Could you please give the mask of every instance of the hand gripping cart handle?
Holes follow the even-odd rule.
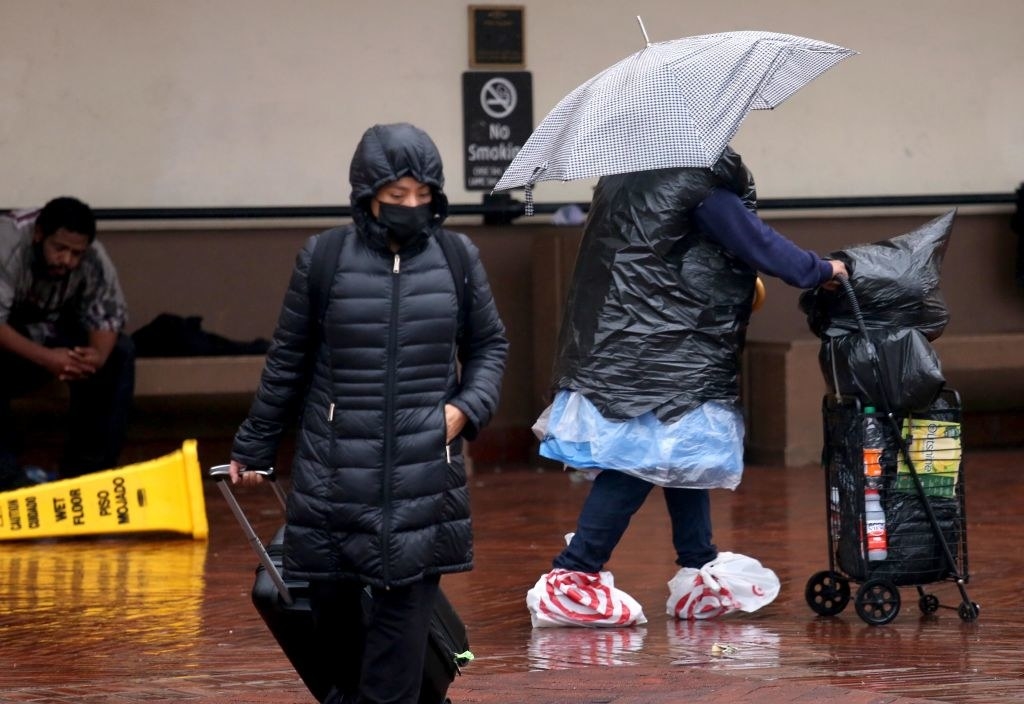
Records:
[[[239,523],[249,542],[256,553],[267,574],[279,591],[280,597],[285,604],[292,605],[294,600],[282,575],[242,509],[231,488],[229,465],[224,464],[211,467],[209,472]],[[286,506],[286,494],[278,483],[272,468],[264,470],[252,470],[270,481],[271,486],[283,510]]]

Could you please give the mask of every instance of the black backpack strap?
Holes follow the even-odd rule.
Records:
[[[307,278],[308,295],[310,307],[310,321],[312,337],[319,339],[326,311],[330,289],[336,270],[343,238],[346,233],[347,227],[337,227],[326,231],[319,236],[314,247]],[[314,350],[317,345],[310,345]]]
[[[469,299],[472,290],[469,279],[471,268],[468,251],[466,247],[456,233],[443,229],[439,229],[436,236],[443,251],[455,284],[458,304],[458,317],[457,340],[460,344],[466,337],[468,329],[469,310],[471,306]]]
[[[305,363],[307,384],[311,382],[314,367],[323,334],[323,325],[327,307],[331,285],[335,274],[342,244],[347,228],[343,227],[335,227],[320,234],[314,247],[307,276],[307,294],[309,302],[309,313],[308,322],[309,336],[306,348]]]

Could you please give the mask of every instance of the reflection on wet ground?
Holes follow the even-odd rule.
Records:
[[[913,587],[901,587],[902,611],[891,624],[870,627],[850,607],[834,618],[817,617],[808,607],[803,592],[809,576],[828,567],[822,476],[816,468],[749,467],[741,489],[712,495],[718,547],[755,556],[778,573],[783,589],[776,602],[753,614],[699,622],[677,621],[665,615],[666,583],[674,571],[664,505],[655,495],[640,512],[609,566],[617,585],[641,601],[650,623],[630,630],[531,629],[524,593],[547,568],[588,489],[562,472],[526,468],[478,468],[472,480],[477,560],[474,572],[444,578],[443,586],[465,621],[476,658],[451,688],[456,702],[461,688],[481,702],[473,687],[479,678],[515,673],[573,670],[622,667],[621,689],[630,690],[629,667],[659,668],[836,687],[949,702],[1024,701],[1024,623],[1019,592],[1024,565],[1019,548],[1024,500],[1023,452],[973,452],[965,460],[971,599],[982,606],[979,620],[965,623],[953,609],[922,615]],[[254,556],[212,482],[204,482],[211,537],[208,542],[172,537],[128,537],[0,543],[0,628],[6,665],[0,679],[0,702],[181,700],[294,702],[311,701],[249,602]],[[238,492],[262,536],[269,536],[281,521],[271,492],[248,487]],[[952,583],[928,585],[944,605],[957,607],[960,597]],[[221,459],[200,446],[204,467]]]
[[[194,635],[201,631],[206,544],[197,540],[147,541],[105,540],[41,541],[37,543],[4,544],[0,550],[0,615],[3,625],[3,648],[16,667],[4,676],[5,684],[32,683],[41,675],[53,677],[54,666],[59,663],[61,675],[74,679],[110,672],[107,668],[124,652],[140,659],[155,658],[193,667],[199,662]]]

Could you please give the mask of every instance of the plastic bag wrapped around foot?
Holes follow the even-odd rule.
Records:
[[[587,573],[562,569],[555,569],[540,577],[537,583],[528,591],[526,599],[533,627],[622,627],[645,624],[647,620],[639,603],[625,592],[614,587],[614,580],[611,572]]]
[[[737,553],[721,552],[717,558],[700,568],[681,568],[668,583],[670,594],[667,604],[667,614],[680,619],[711,619],[734,611],[752,612],[772,602],[779,593],[780,581],[773,571],[765,567],[756,559]]]

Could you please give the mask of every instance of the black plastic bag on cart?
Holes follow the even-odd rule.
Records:
[[[941,268],[956,213],[955,209],[903,235],[871,244],[853,246],[827,255],[846,263],[864,322],[868,329],[917,329],[929,340],[935,340],[941,335],[949,319],[949,313],[939,287]],[[799,307],[806,314],[810,328],[819,338],[826,339],[858,332],[858,324],[849,300],[842,290],[830,291],[818,288],[801,294]]]
[[[136,355],[142,357],[226,356],[231,355],[265,355],[269,348],[269,341],[262,338],[257,338],[251,341],[237,341],[202,329],[202,316],[182,316],[170,313],[160,313],[155,319],[141,327],[132,334]]]
[[[910,411],[925,408],[937,397],[945,382],[938,357],[930,343],[941,335],[950,317],[939,286],[941,268],[956,211],[951,211],[910,232],[884,241],[851,247],[827,256],[846,262],[856,300],[856,308],[844,290],[830,291],[819,288],[802,294],[799,305],[806,315],[810,329],[824,341],[819,357],[826,382],[831,393],[857,394],[875,404],[885,400],[893,411]],[[872,360],[870,347],[874,348],[877,364]],[[867,340],[861,329],[861,322],[867,333]]]
[[[925,511],[921,497],[915,494],[889,491],[884,503],[889,557],[884,561],[870,564],[870,577],[887,579],[897,585],[926,584],[939,581],[957,573],[959,564],[950,565],[943,547],[943,541],[950,550],[955,563],[963,558],[959,554],[963,532],[959,499],[929,498],[929,505],[936,519],[936,525],[932,524]]]
[[[928,408],[940,393],[945,383],[939,359],[933,347],[923,333],[913,328],[897,330],[868,330],[868,336],[874,347],[877,364],[872,361],[864,336],[859,333],[830,338],[823,342],[819,354],[819,361],[830,392],[858,396],[880,403],[884,397],[892,411],[910,411]]]

